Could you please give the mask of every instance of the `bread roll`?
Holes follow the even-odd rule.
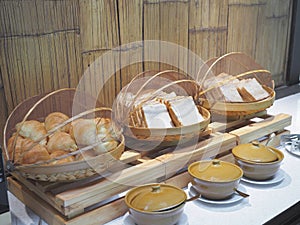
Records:
[[[14,162],[16,162],[20,161],[20,156],[23,150],[22,147],[23,142],[24,138],[20,136],[16,136],[16,134],[13,134],[9,139],[7,144],[7,148],[9,157],[10,160],[14,160]],[[14,142],[16,139],[15,148],[14,146]],[[6,160],[8,160],[7,158]]]
[[[79,119],[71,123],[70,133],[71,135],[75,140],[77,144],[78,145],[83,146],[87,146],[93,144],[97,141],[97,134],[96,136],[97,130],[96,124],[94,120],[95,119]]]
[[[57,150],[67,151],[67,152],[71,151],[75,151],[77,148],[77,146],[74,139],[67,133],[61,131],[57,131],[50,137],[48,142],[47,145],[48,152],[51,153]]]
[[[50,113],[45,119],[45,129],[48,131],[56,127],[64,122],[70,118],[66,115],[60,112],[52,112],[54,113]],[[69,131],[70,124],[68,124],[58,129],[61,131],[68,133]]]
[[[28,120],[30,121],[25,121],[21,126],[21,123],[16,124],[16,129],[19,130],[19,134],[23,137],[32,139],[33,141],[37,141],[44,137],[47,133],[47,131],[45,128],[44,124],[38,121],[34,120]],[[44,145],[47,143],[46,139],[42,139],[39,143],[43,145]]]
[[[24,164],[31,164],[39,162],[42,162],[50,159],[50,155],[44,145],[36,144],[35,146],[28,151],[24,151],[21,158],[21,163]]]

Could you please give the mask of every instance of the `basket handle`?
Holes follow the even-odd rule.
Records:
[[[215,60],[208,69],[205,74],[203,78],[200,83],[200,84],[204,82],[209,73],[215,65],[223,59],[227,57],[229,57],[233,55],[245,55],[244,53],[240,52],[232,52],[225,54]],[[234,59],[235,58],[230,58],[230,60],[235,61],[233,62],[237,63],[242,66],[248,70],[251,70],[247,66],[239,61]],[[255,75],[254,75],[258,82],[262,83],[260,79]],[[198,75],[197,73],[197,78],[196,80],[198,81],[200,71],[202,70],[200,68]],[[265,72],[271,74],[270,71],[267,71]],[[261,67],[261,66],[257,64],[257,65]],[[272,84],[273,86],[275,85],[273,84]]]
[[[132,104],[133,106],[135,102],[136,101],[138,96],[147,84],[148,84],[155,78],[164,74],[172,72],[180,74],[178,73],[180,72],[173,70],[163,70],[165,71],[158,72],[147,80],[139,89],[135,95],[134,99],[131,102],[128,108],[132,108]],[[117,104],[117,110],[118,116],[116,117],[120,119],[121,118],[120,114],[121,115],[127,114],[123,112],[124,108],[121,103],[120,100]],[[147,72],[143,72],[137,75],[130,81],[126,87],[125,92],[123,93],[127,93],[128,88],[132,85],[135,80],[142,75],[150,71],[145,71]],[[148,100],[151,98],[147,99]]]

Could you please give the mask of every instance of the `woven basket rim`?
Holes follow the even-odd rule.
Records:
[[[122,144],[123,146],[125,142],[125,139],[123,135],[119,135],[121,136],[121,140],[117,147],[109,151],[99,155],[86,159],[85,159],[78,161],[67,162],[62,164],[50,165],[43,165],[26,164],[18,166],[16,166],[17,171],[18,170],[21,170],[25,168],[43,168],[48,169],[60,167],[62,168],[65,167],[75,166],[81,164],[87,164],[87,168],[89,167],[88,164],[89,161],[94,161],[103,157],[103,155],[111,155],[111,153],[115,152],[117,148],[122,148]],[[75,169],[74,171],[76,171]]]

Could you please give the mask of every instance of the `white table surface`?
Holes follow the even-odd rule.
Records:
[[[186,204],[184,213],[187,217],[189,225],[214,225],[218,224],[227,225],[238,225],[242,224],[247,225],[262,224],[266,222],[299,201],[300,201],[300,157],[296,157],[290,154],[283,149],[285,156],[281,169],[284,174],[284,178],[282,182],[270,185],[254,185],[243,182],[241,183],[245,188],[250,197],[230,205],[205,204],[198,200]],[[267,110],[271,114],[285,113],[292,115],[292,125],[286,128],[293,133],[300,133],[300,93],[274,101],[273,106]],[[10,208],[12,216],[12,224],[20,225],[37,224],[41,222],[41,224],[46,224],[44,221],[40,221],[38,216],[34,214],[31,210],[26,207],[17,199],[13,195],[9,194]],[[123,224],[124,215],[106,224],[107,225],[119,225]],[[1,224],[5,221],[0,221]]]

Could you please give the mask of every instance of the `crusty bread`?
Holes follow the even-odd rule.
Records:
[[[58,150],[67,151],[65,152],[73,151],[77,150],[77,146],[74,139],[68,133],[60,131],[56,131],[49,139],[47,145],[46,145],[49,152],[50,153],[54,152],[54,151]]]
[[[8,141],[7,148],[9,156],[9,159],[14,159],[15,162],[18,162],[20,159],[21,155],[23,151],[23,144],[24,138],[15,134],[13,134],[9,139]],[[7,158],[6,160],[8,160]]]
[[[20,123],[16,124],[16,129],[19,130],[19,134],[23,137],[32,139],[34,141],[40,141],[40,144],[45,145],[46,143],[46,139],[41,139],[47,134],[47,130],[45,128],[44,124],[38,121],[34,120],[27,120],[29,121],[24,121],[24,123],[22,124]]]
[[[83,146],[87,146],[92,144],[96,142],[97,138],[96,137],[96,130],[97,130],[95,121],[92,119],[79,119],[73,122],[72,123],[70,129],[70,133],[72,137],[76,141],[77,145]]]
[[[60,112],[53,112],[46,116],[44,124],[45,124],[45,129],[48,131],[63,123],[65,121],[69,119],[70,118],[66,115]],[[63,127],[62,127],[58,130],[65,132],[69,132],[69,130],[70,124],[68,124]]]
[[[21,163],[24,164],[32,164],[34,163],[46,161],[50,159],[50,155],[47,150],[45,146],[38,144],[36,144],[29,150],[23,152],[22,154]]]

